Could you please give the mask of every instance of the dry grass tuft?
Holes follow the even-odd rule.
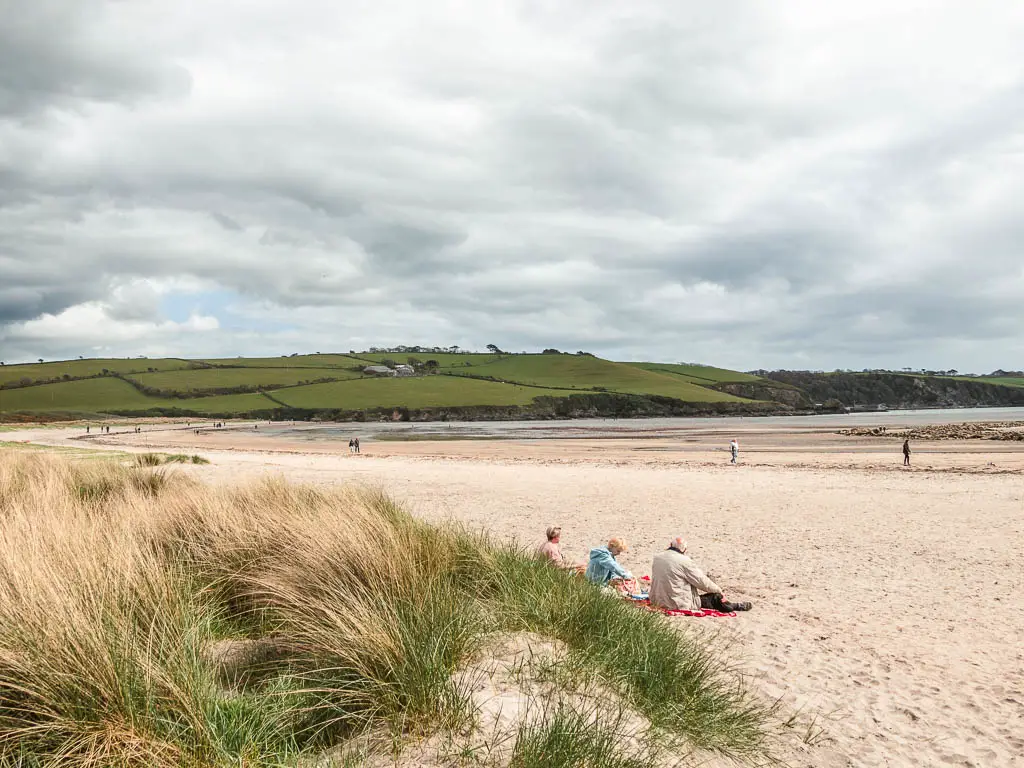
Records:
[[[21,452],[0,457],[0,765],[125,766],[283,765],[336,748],[361,734],[386,732],[394,744],[416,735],[470,733],[474,722],[473,698],[459,671],[497,632],[533,632],[562,642],[566,674],[594,679],[652,726],[644,738],[676,741],[750,760],[764,756],[766,711],[720,672],[722,662],[678,634],[661,618],[645,614],[519,553],[458,529],[433,527],[416,520],[378,490],[354,489],[330,492],[272,480],[233,490],[208,487],[160,467],[73,462]],[[603,721],[562,709],[546,721],[514,732],[516,765],[535,765],[553,744],[567,756],[581,744],[610,765],[631,765],[648,747],[619,754]]]

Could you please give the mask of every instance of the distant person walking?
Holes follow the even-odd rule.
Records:
[[[355,452],[355,442],[353,438],[350,438],[348,446],[349,446],[350,454]]]
[[[904,460],[904,466],[910,466],[910,460],[911,450],[909,444],[909,439],[905,439],[902,449]]]
[[[358,437],[357,436],[354,440],[354,444],[355,452],[356,454],[360,454],[361,451],[360,446],[360,441]]]
[[[731,464],[738,464],[738,458],[739,446],[737,440],[733,439],[730,443]]]

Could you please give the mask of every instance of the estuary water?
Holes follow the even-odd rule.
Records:
[[[806,432],[829,431],[846,427],[884,426],[892,427],[934,425],[989,421],[1024,421],[1024,407],[1007,408],[923,409],[919,410],[797,416],[743,416],[631,419],[594,419],[527,421],[437,422],[368,422],[271,424],[262,430],[266,434],[311,441],[346,440],[354,436],[378,440],[554,439],[676,436],[680,433],[769,431]]]

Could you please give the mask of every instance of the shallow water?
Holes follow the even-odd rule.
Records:
[[[352,436],[380,440],[554,439],[675,436],[681,431],[690,432],[736,430],[826,431],[842,427],[875,426],[899,427],[989,421],[1024,421],[1024,407],[1007,408],[926,409],[922,410],[800,416],[745,416],[636,419],[592,419],[540,421],[391,423],[387,422],[306,424],[302,423],[269,425],[261,430],[262,434],[312,441],[349,440]]]

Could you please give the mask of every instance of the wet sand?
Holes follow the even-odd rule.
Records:
[[[799,716],[794,728],[781,728],[783,757],[794,766],[1024,766],[1024,526],[1024,444],[992,441],[935,441],[914,443],[913,467],[903,469],[899,439],[841,437],[827,431],[699,428],[662,438],[381,442],[363,441],[363,455],[351,456],[346,444],[260,435],[249,423],[199,435],[171,424],[81,441],[82,429],[9,432],[0,439],[68,446],[201,453],[214,463],[184,469],[212,483],[235,483],[271,474],[324,485],[357,481],[382,485],[427,520],[456,519],[526,544],[536,542],[548,524],[563,525],[563,549],[576,560],[612,535],[625,536],[632,548],[621,560],[636,574],[648,573],[650,558],[676,533],[689,538],[692,553],[732,597],[754,601],[754,610],[733,619],[675,619],[683,628],[707,635],[710,642],[727,642],[757,689]],[[730,467],[726,444],[735,435],[741,443],[740,465]]]

